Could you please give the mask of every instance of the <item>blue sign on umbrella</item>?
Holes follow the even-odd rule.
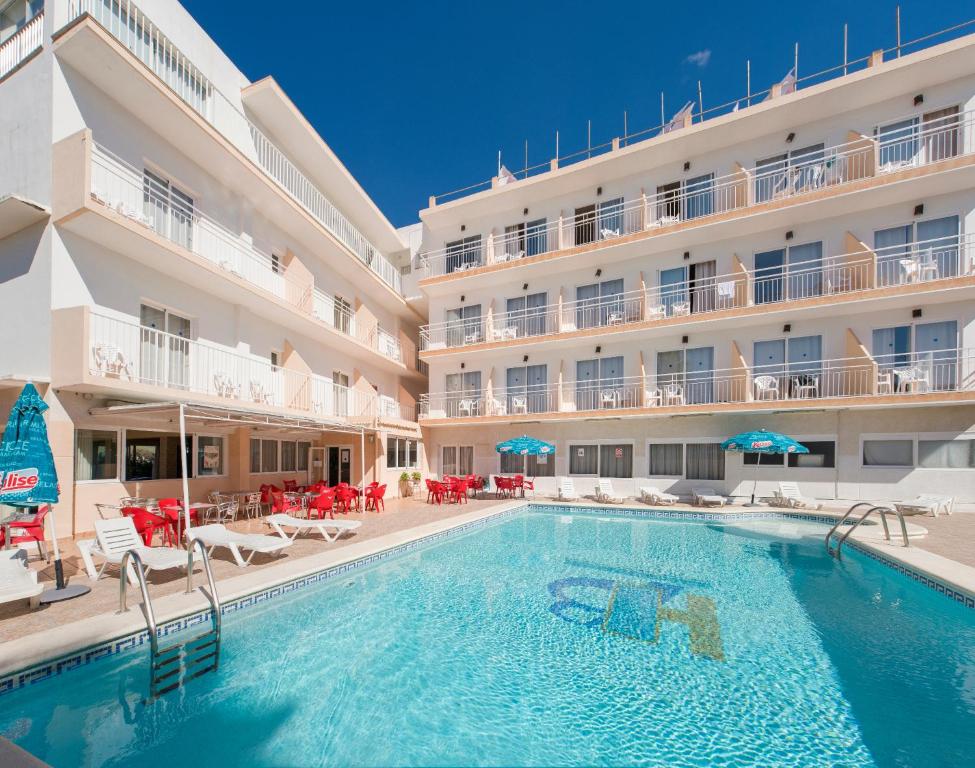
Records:
[[[518,455],[547,455],[555,453],[555,445],[525,435],[524,436],[501,442],[496,445],[496,451],[499,453],[508,453]]]
[[[33,384],[28,381],[13,407],[0,446],[0,504],[21,507],[32,507],[44,503],[57,503],[59,496],[58,480],[43,414],[49,407],[40,396]]]
[[[722,449],[729,452],[754,453],[758,454],[750,504],[745,505],[752,507],[761,505],[755,503],[758,467],[760,466],[762,454],[805,454],[809,452],[807,448],[788,436],[762,429],[754,431],[744,432],[734,436],[721,443]]]

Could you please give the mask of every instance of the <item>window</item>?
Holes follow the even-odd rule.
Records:
[[[349,335],[352,331],[353,321],[353,315],[351,303],[338,295],[333,298],[333,323],[336,329]]]
[[[505,227],[504,239],[503,243],[504,253],[508,260],[523,258],[526,254],[525,231],[525,223],[518,223]]]
[[[632,470],[633,446],[629,444],[610,444],[600,446],[599,457],[599,476],[607,478],[629,478],[633,476]]]
[[[0,43],[3,43],[29,22],[44,6],[43,0],[15,0],[5,4],[0,1]]]
[[[605,239],[620,236],[624,233],[623,210],[623,197],[613,199],[604,201],[599,204],[599,210],[598,233],[599,239]]]
[[[253,457],[253,443],[258,442],[260,446],[260,459],[259,468],[257,471],[265,473],[278,471],[278,441],[274,440],[262,439],[264,440],[252,440],[252,459]]]
[[[578,286],[576,290],[576,325],[578,329],[597,327],[620,323],[626,320],[624,309],[624,300],[623,296],[624,284],[623,279],[615,279],[588,285]]]
[[[714,212],[713,188],[714,184],[714,173],[688,179],[685,184],[686,212],[686,218],[691,219],[709,215]]]
[[[224,474],[225,445],[224,438],[213,436],[197,436],[197,476],[219,476]]]
[[[776,250],[758,253],[754,255],[755,271],[754,295],[756,304],[801,299],[822,295],[822,242],[819,241]]]
[[[683,473],[683,445],[679,443],[672,444],[649,444],[649,477],[681,477]]]
[[[873,355],[881,370],[879,381],[885,394],[916,390],[919,386],[931,390],[948,390],[955,389],[958,371],[958,329],[956,320],[887,328],[875,329],[872,337]]]
[[[349,413],[349,406],[351,395],[349,388],[349,376],[337,370],[333,370],[332,375],[332,392],[335,411],[335,415],[340,416],[347,416]]]
[[[657,186],[657,219],[664,220],[670,222],[679,220],[681,215],[681,197],[680,192],[681,184],[678,180],[668,184]]]
[[[480,304],[473,304],[446,310],[446,343],[448,347],[453,347],[482,342],[484,340]]]
[[[191,321],[166,309],[142,303],[140,307],[140,337],[139,374],[141,382],[153,385],[184,389],[189,387],[191,331]]]
[[[835,441],[800,441],[810,452],[806,454],[788,454],[788,466],[800,468],[835,468]]]
[[[961,260],[959,245],[959,216],[948,216],[874,231],[874,243],[877,256],[877,282],[879,286],[897,285],[922,280],[952,277],[960,274]]]
[[[955,469],[964,469],[975,468],[975,439],[958,439],[954,440],[918,440],[918,466],[924,468]]]
[[[250,473],[261,473],[261,440],[252,438],[250,441],[250,454],[249,469]]]
[[[442,451],[442,456],[441,475],[467,475],[473,473],[473,446],[443,446]]]
[[[392,469],[411,469],[418,467],[418,441],[401,437],[388,436],[386,440],[386,467]]]
[[[506,402],[507,412],[512,414],[521,413],[536,413],[552,410],[548,401],[547,380],[547,364],[512,367],[506,370]]]
[[[546,333],[547,293],[543,292],[507,299],[506,304],[507,317],[501,321],[502,329],[513,328],[516,337],[542,335]]]
[[[912,467],[914,463],[913,448],[913,439],[864,439],[863,444],[863,466],[872,466]]]
[[[628,392],[624,386],[623,370],[624,360],[623,356],[577,361],[575,391],[577,411],[621,407],[625,405]]]
[[[521,474],[531,478],[540,477],[554,477],[554,457],[549,455],[527,456],[507,453],[500,455],[500,473],[505,474]]]
[[[296,469],[299,471],[307,471],[309,467],[309,460],[311,444],[312,443],[299,441],[297,444],[297,465]]]
[[[445,273],[449,274],[455,271],[459,271],[478,266],[482,263],[482,256],[481,235],[474,235],[455,241],[446,244]]]
[[[895,170],[902,167],[913,165],[918,155],[919,146],[919,139],[918,135],[919,121],[918,116],[878,127],[875,131],[879,145],[879,171],[883,172]]]
[[[281,472],[292,472],[296,470],[296,443],[288,441],[282,441],[280,451]]]
[[[126,434],[126,464],[125,481],[145,481],[161,479],[177,479],[182,477],[182,462],[180,454],[180,440],[178,434],[128,430]],[[192,437],[187,434],[185,446],[187,467],[190,477],[193,473],[192,448]]]
[[[594,445],[570,445],[570,466],[569,473],[573,475],[594,475],[598,474],[598,446]]]
[[[824,144],[816,144],[757,161],[755,175],[755,201],[759,203],[822,186],[825,180]]]
[[[547,220],[543,218],[529,222],[526,226],[526,251],[528,257],[547,252]]]
[[[785,465],[784,454],[773,454],[743,453],[743,463],[747,466],[778,466],[780,467]]]
[[[683,349],[657,353],[657,390],[664,404],[697,404],[714,402],[714,384],[713,380],[714,360],[714,347],[701,347],[692,349]]]
[[[118,465],[118,434],[114,431],[76,430],[75,481],[112,480],[117,479]]]
[[[275,274],[281,273],[281,260],[280,256],[276,253],[271,253],[271,271]]]
[[[445,390],[447,394],[447,415],[452,417],[463,416],[474,416],[480,414],[481,382],[481,371],[468,371],[463,373],[447,374],[445,378]]]
[[[687,443],[686,448],[686,478],[700,480],[723,480],[725,476],[725,454],[719,443]]]
[[[150,226],[162,236],[192,251],[193,243],[192,229],[194,221],[194,199],[175,186],[168,180],[144,168],[143,189],[144,211]]]
[[[595,241],[596,237],[596,208],[594,204],[581,207],[575,209],[575,223],[574,227],[575,235],[575,245],[581,245],[590,243]]]
[[[500,472],[503,474],[525,474],[525,456],[518,454],[504,453],[500,455]]]

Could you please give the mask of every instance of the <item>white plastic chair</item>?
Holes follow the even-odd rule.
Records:
[[[778,379],[770,375],[763,375],[755,378],[753,382],[755,390],[755,400],[773,400],[778,398]]]

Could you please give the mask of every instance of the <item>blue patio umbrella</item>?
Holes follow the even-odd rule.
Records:
[[[728,452],[753,453],[758,453],[751,502],[746,506],[758,506],[755,501],[755,494],[757,486],[757,476],[762,454],[805,454],[809,452],[807,448],[788,436],[763,429],[740,433],[730,438],[721,443],[722,449]]]
[[[57,589],[44,592],[40,598],[42,603],[62,600],[88,593],[89,587],[78,585],[71,587],[65,585],[62,566],[53,519],[53,506],[59,500],[59,484],[43,415],[48,407],[32,383],[28,381],[11,410],[0,446],[0,504],[23,508],[34,508],[43,503],[51,504],[51,537],[55,552],[55,565]]]
[[[523,436],[498,443],[495,450],[499,453],[508,453],[518,455],[548,455],[556,453],[554,445],[535,438],[524,435]]]

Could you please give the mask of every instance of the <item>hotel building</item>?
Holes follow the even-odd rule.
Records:
[[[62,489],[61,535],[91,530],[99,502],[117,504],[120,497],[180,497],[180,413],[185,423],[190,496],[197,501],[212,491],[246,489],[288,478],[386,482],[395,496],[401,471],[422,468],[416,403],[427,382],[417,355],[418,296],[406,243],[272,78],[250,83],[178,3],[170,1],[2,0],[0,8],[0,302],[3,312],[0,408],[6,414],[26,379],[37,383],[50,406],[48,422]]]
[[[975,281],[972,232],[975,222],[975,35],[908,51],[876,52],[855,66],[800,85],[789,79],[704,121],[686,109],[662,130],[613,143],[569,164],[556,159],[538,173],[500,173],[485,189],[436,200],[421,212],[420,287],[429,300],[429,323],[420,330],[421,358],[429,364],[429,393],[420,398],[420,421],[434,472],[523,472],[537,477],[536,487],[552,494],[558,477],[571,476],[578,493],[591,493],[598,477],[610,477],[619,495],[634,495],[647,484],[687,496],[696,484],[740,496],[771,491],[778,480],[797,480],[804,495],[825,498],[901,498],[945,488],[960,499],[975,500]],[[761,428],[787,433],[809,446],[810,454],[785,458],[724,454],[718,444],[733,433]],[[555,458],[498,457],[496,442],[525,433],[555,443]]]

